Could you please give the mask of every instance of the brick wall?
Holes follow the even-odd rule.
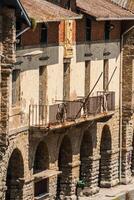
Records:
[[[85,40],[85,28],[84,30],[85,24],[85,18],[84,18],[80,20],[77,20],[76,23],[76,42],[84,42]]]
[[[104,21],[97,22],[97,21],[92,20],[91,25],[91,40],[93,41],[104,40]],[[83,19],[79,20],[76,21],[76,41],[79,42],[84,42],[85,40],[85,16]],[[118,21],[112,21],[111,24],[115,26],[114,27],[112,31],[111,29],[110,35],[110,39],[113,40],[118,39],[120,38],[121,26],[120,22]]]
[[[64,22],[58,23],[60,22],[51,22],[47,24],[48,30],[48,44],[58,44],[59,42],[63,42],[64,40]],[[35,30],[31,30],[31,29],[26,32],[22,35],[21,44],[22,46],[26,46],[39,45],[40,43],[41,26],[41,24],[38,24]]]
[[[91,37],[93,41],[99,40],[103,40],[104,36],[104,22],[102,22],[92,21],[92,36]]]
[[[121,29],[121,23],[118,21],[113,21],[110,23],[114,25],[114,29],[111,31],[110,38],[114,40],[115,39],[120,39]]]
[[[31,30],[31,29],[26,32],[22,35],[22,40],[21,44],[22,46],[29,45],[27,46],[34,45],[38,45],[40,40],[40,25],[38,24],[35,30]]]
[[[58,44],[59,42],[59,37],[58,39],[59,31],[60,31],[59,28],[59,22],[50,22],[52,23],[48,23],[48,44]]]
[[[65,22],[63,21],[59,22],[51,22],[47,24],[48,30],[48,45],[53,45],[62,44],[64,42],[65,38]],[[22,46],[26,46],[39,45],[40,43],[40,36],[41,32],[40,27],[41,29],[41,24],[38,24],[35,30],[31,30],[31,29],[26,32],[22,35],[21,44]],[[73,42],[77,41],[76,40],[76,23],[77,22],[73,21]]]

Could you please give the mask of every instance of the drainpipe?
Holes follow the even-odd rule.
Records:
[[[123,52],[124,48],[123,50],[124,37],[127,33],[133,29],[134,29],[134,24],[133,26],[126,30],[121,36],[121,42],[120,49],[121,53],[120,62],[120,79],[119,94],[119,180],[121,184],[122,176],[122,76],[123,60]]]

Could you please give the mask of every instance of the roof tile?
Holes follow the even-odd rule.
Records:
[[[98,20],[102,20],[106,19],[106,20],[110,19],[115,20],[132,19],[134,19],[134,14],[131,12],[117,5],[109,0],[76,0],[78,8],[85,13],[94,17]]]

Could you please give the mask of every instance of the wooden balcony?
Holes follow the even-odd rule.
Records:
[[[29,110],[29,123],[30,127],[49,128],[57,126],[65,126],[74,123],[76,123],[76,121],[84,120],[88,120],[90,117],[93,121],[94,118],[104,117],[109,116],[109,114],[114,112],[115,108],[115,92],[103,92],[99,91],[98,93],[97,91],[97,96],[89,97],[85,102],[85,99],[82,99],[59,104],[49,105],[50,106],[42,105],[30,105]]]

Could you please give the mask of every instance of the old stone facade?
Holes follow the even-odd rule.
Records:
[[[61,9],[62,14],[67,11],[66,19],[61,18],[59,19],[46,20],[45,24],[38,19],[34,32],[31,28],[16,39],[16,33],[21,32],[21,28],[26,26],[23,20],[18,22],[18,16],[15,11],[16,8],[2,7],[0,14],[0,33],[1,55],[1,116],[0,155],[0,200],[42,200],[47,199],[54,200],[75,199],[78,195],[78,187],[84,183],[83,195],[88,196],[98,193],[100,188],[106,187],[107,188],[115,186],[122,182],[126,184],[131,181],[132,175],[134,170],[133,135],[133,50],[134,33],[132,28],[125,33],[121,43],[121,30],[122,22],[117,20],[111,21],[110,26],[115,28],[111,31],[108,31],[109,37],[108,41],[103,38],[106,33],[105,20],[99,22],[95,20],[90,21],[83,12],[83,17],[75,14],[62,8],[44,0],[44,4],[53,9]],[[22,0],[21,3],[28,12],[27,4]],[[122,135],[122,146],[120,146],[120,132]],[[72,10],[75,11],[76,4],[72,4]],[[91,41],[85,39],[86,33],[90,34],[86,37]],[[122,90],[122,98],[120,98],[120,90]],[[122,66],[122,77],[120,74]],[[68,4],[64,0],[62,3]],[[17,42],[17,51],[15,48]],[[120,177],[120,168],[122,172]]]

